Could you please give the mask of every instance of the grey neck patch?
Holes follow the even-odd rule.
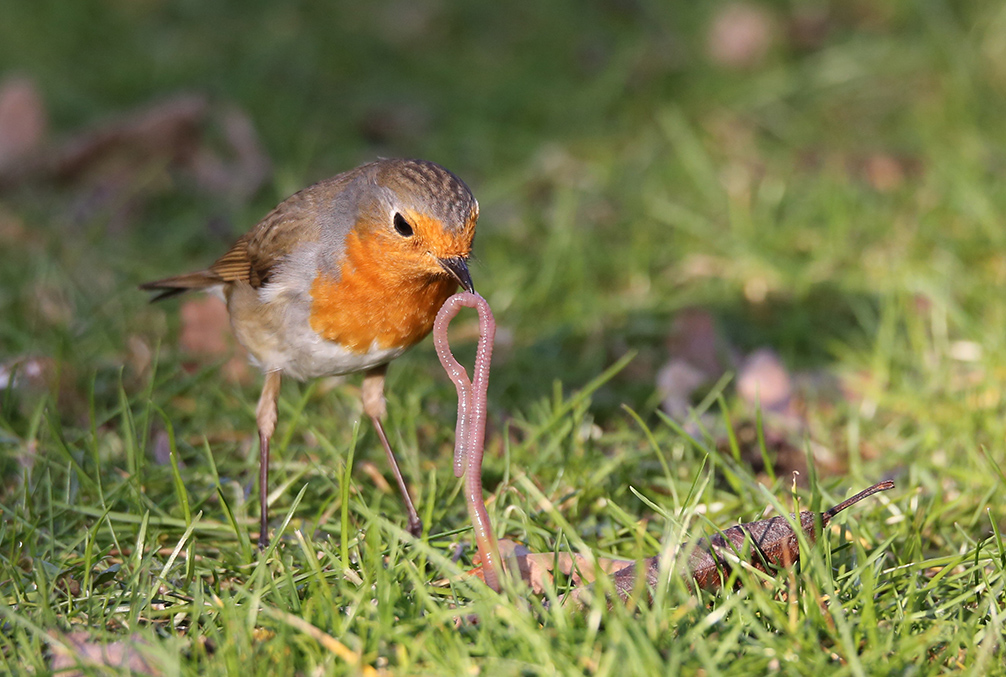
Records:
[[[453,173],[433,162],[410,159],[380,159],[315,185],[319,187],[334,182],[343,184],[333,195],[327,191],[318,191],[312,196],[319,229],[320,252],[344,252],[347,236],[361,217],[379,223],[387,219],[390,228],[394,209],[410,209],[427,214],[439,220],[449,232],[460,232],[465,228],[473,214],[478,215],[478,204],[467,185]],[[315,263],[315,270],[338,278],[340,257],[322,256]]]

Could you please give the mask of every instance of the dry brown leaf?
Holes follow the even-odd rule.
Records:
[[[769,50],[775,41],[777,32],[774,19],[767,9],[759,5],[747,2],[733,2],[721,7],[714,16],[707,35],[707,56],[716,64],[729,69],[738,70],[748,70],[756,68],[762,64]]]
[[[152,452],[152,456],[155,464],[165,466],[170,464],[170,456],[171,452],[170,443],[170,438],[168,434],[165,430],[158,430],[153,437]]]
[[[230,355],[230,359],[223,365],[222,372],[226,379],[237,382],[245,382],[251,378],[243,350],[234,340],[226,307],[222,300],[214,296],[203,295],[190,298],[183,303],[180,309],[181,325],[181,334],[179,338],[179,345],[183,351],[194,357],[201,358],[218,358]]]
[[[133,635],[127,639],[104,643],[93,641],[89,633],[81,631],[65,634],[52,632],[50,645],[52,650],[51,669],[64,677],[74,677],[89,674],[89,669],[111,668],[117,672],[124,670],[130,673],[156,677],[164,673],[157,666],[157,661],[142,650],[150,645],[138,635]]]
[[[41,146],[48,126],[47,116],[42,98],[33,81],[27,77],[13,76],[0,83],[0,174],[10,171],[17,171],[17,167]]]
[[[206,98],[198,95],[181,95],[160,101],[83,131],[57,147],[48,157],[45,169],[51,176],[64,181],[78,180],[92,173],[113,173],[142,171],[152,163],[183,163],[189,161],[198,148],[201,133],[200,125],[209,112],[209,104]]]
[[[658,370],[656,377],[656,387],[661,396],[661,409],[669,416],[676,420],[684,420],[687,416],[692,403],[692,395],[700,387],[708,382],[707,376],[700,370],[686,360],[679,358],[673,358]]]
[[[683,310],[675,316],[668,341],[668,350],[672,356],[683,358],[699,369],[710,379],[718,378],[724,371],[720,357],[720,352],[725,342],[718,332],[714,318],[710,312],[701,308],[689,308]]]
[[[894,488],[894,483],[888,480],[876,484],[823,512],[802,511],[797,515],[791,514],[789,519],[779,516],[733,526],[691,543],[682,543],[674,553],[663,554],[677,559],[676,569],[689,580],[692,588],[715,590],[728,583],[732,569],[741,568],[773,576],[800,561],[799,539],[790,521],[794,519],[811,544],[817,540],[820,528],[826,528],[837,514],[874,494]],[[570,576],[577,585],[559,603],[581,609],[590,603],[594,593],[592,586],[578,584],[592,582],[596,571],[588,558],[575,554],[534,553],[514,541],[503,540],[498,544],[505,568],[512,575],[518,575],[538,595],[546,590],[555,570]],[[637,561],[598,559],[595,566],[610,575],[615,595],[607,599],[609,608],[618,599],[627,604],[636,604],[640,593],[646,598],[663,583],[660,555]],[[480,572],[477,568],[472,574],[480,578]]]
[[[722,375],[724,370],[720,354],[728,352],[727,342],[719,334],[712,313],[700,308],[688,308],[675,315],[667,343],[670,360],[657,372],[656,386],[662,397],[662,409],[670,416],[678,420],[684,420],[692,403],[692,396],[701,386],[714,381]]]
[[[225,304],[219,298],[207,295],[190,298],[181,304],[180,313],[182,326],[178,344],[184,351],[197,355],[222,356],[229,353],[233,348],[230,338],[231,334],[229,318]]]
[[[86,128],[60,143],[42,148],[39,142],[14,144],[18,162],[3,162],[3,151],[0,147],[0,186],[10,186],[25,182],[58,182],[76,191],[73,213],[75,221],[84,221],[100,213],[109,212],[108,221],[114,225],[126,222],[153,194],[177,189],[176,175],[188,180],[182,182],[214,197],[232,201],[246,201],[267,179],[270,165],[249,117],[234,106],[216,106],[200,94],[179,94],[129,111]],[[30,97],[15,90],[9,115],[20,122],[9,127],[29,127],[32,117],[44,119],[44,109],[29,115]],[[43,132],[17,131],[17,138],[39,136]],[[212,136],[205,132],[216,126],[220,133]],[[0,128],[0,146],[4,134]]]
[[[142,379],[146,377],[147,373],[153,362],[153,352],[146,340],[142,337],[134,334],[129,337],[126,342],[126,354],[123,361],[129,366],[135,378]]]
[[[744,401],[754,406],[759,406],[764,410],[779,412],[784,411],[789,405],[792,395],[792,382],[789,373],[776,352],[768,348],[760,348],[747,356],[740,368],[737,379],[737,393]]]
[[[901,187],[906,179],[906,168],[897,158],[885,153],[873,153],[864,162],[864,173],[870,185],[879,192],[891,192]]]

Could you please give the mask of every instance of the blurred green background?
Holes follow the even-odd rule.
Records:
[[[176,168],[162,151],[111,188],[100,180],[18,182],[2,194],[6,209],[45,244],[42,263],[22,257],[6,266],[2,313],[15,319],[3,338],[6,353],[55,350],[72,341],[78,363],[91,351],[113,350],[121,332],[146,331],[130,319],[141,301],[132,288],[137,281],[206,265],[282,198],[309,183],[378,156],[418,156],[441,162],[472,185],[483,206],[474,273],[479,286],[520,346],[535,344],[520,364],[576,383],[628,345],[645,350],[663,343],[668,315],[684,305],[715,305],[732,339],[747,348],[768,343],[795,364],[832,357],[834,338],[844,343],[872,333],[878,300],[919,267],[923,294],[945,293],[948,278],[997,252],[1001,239],[995,206],[1001,200],[1002,134],[999,118],[1006,77],[1003,12],[997,3],[778,3],[728,5],[632,1],[498,4],[432,2],[344,3],[143,2],[7,2],[0,34],[2,72],[30,77],[44,101],[51,144],[182,92],[209,97],[200,143],[219,142],[222,112],[235,105],[253,125],[272,170],[252,196],[223,195]],[[91,347],[83,327],[52,327],[25,296],[41,274],[72,309],[70,323],[99,323],[111,331]],[[957,301],[968,302],[967,279],[956,282]],[[512,382],[508,405],[529,396]]]

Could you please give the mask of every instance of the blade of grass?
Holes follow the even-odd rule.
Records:
[[[234,535],[239,542],[242,559],[245,564],[251,564],[253,560],[251,542],[247,528],[243,528],[238,522],[231,508],[221,485],[216,464],[210,448],[208,440],[204,439],[204,450],[215,486],[216,494],[224,511],[225,515]]]
[[[357,420],[354,424],[349,448],[347,452],[344,468],[340,483],[341,504],[340,509],[340,550],[343,566],[348,567],[350,563],[349,550],[349,506],[353,461],[359,434],[359,421]]]

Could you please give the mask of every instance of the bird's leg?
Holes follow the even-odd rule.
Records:
[[[415,508],[396,459],[383,428],[382,421],[386,413],[384,386],[386,370],[386,365],[382,365],[366,371],[362,385],[362,395],[364,411],[370,418],[383,446],[405,504],[409,523],[408,530],[413,536],[418,537],[422,534],[422,523]]]
[[[270,440],[275,430],[278,417],[278,408],[277,403],[281,382],[281,371],[270,371],[265,373],[262,392],[256,410],[256,419],[258,428],[260,445],[259,487],[260,495],[260,531],[258,541],[259,549],[264,550],[269,544],[268,528],[268,483],[270,446]]]

